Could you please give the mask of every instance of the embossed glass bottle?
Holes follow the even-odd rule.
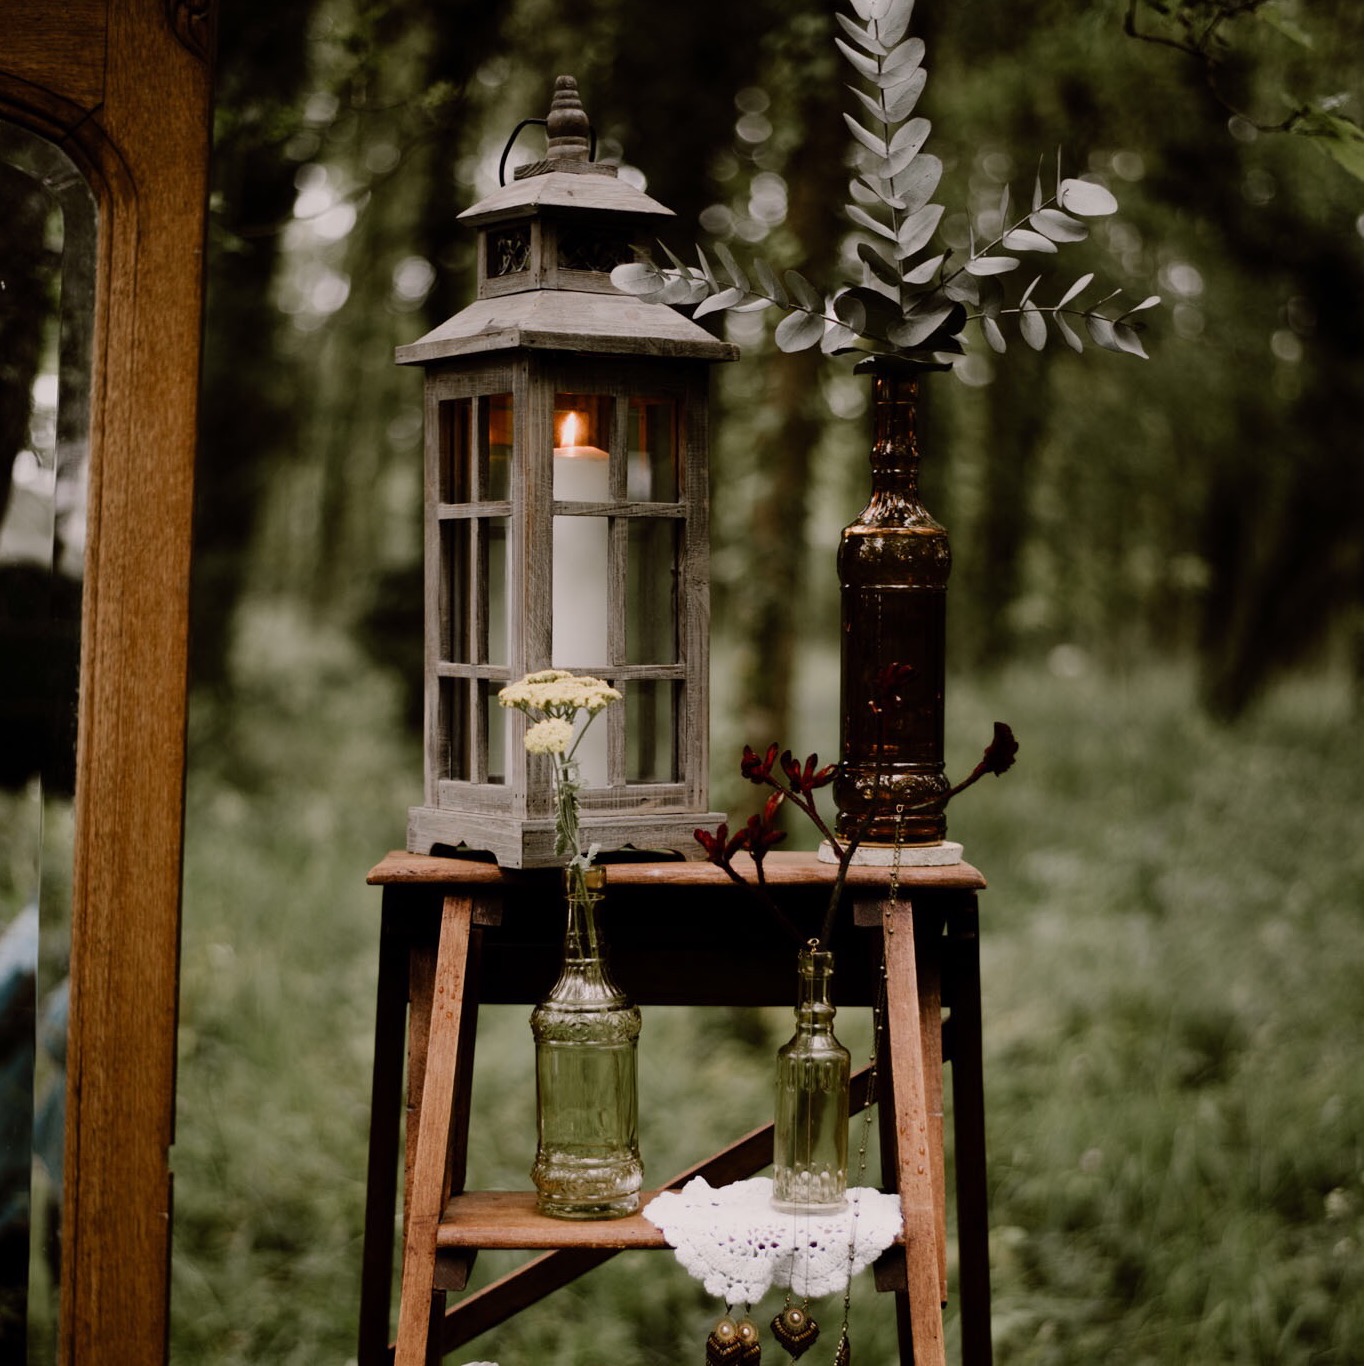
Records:
[[[566,875],[567,925],[561,974],[546,998],[536,1006],[530,1019],[536,1050],[538,1149],[532,1173],[541,1213],[568,1219],[615,1218],[637,1209],[643,1169],[638,1146],[637,1047],[642,1015],[610,977],[600,919],[604,870],[590,867],[579,878],[573,869]]]
[[[901,835],[910,844],[942,841],[946,826],[942,799],[949,788],[944,770],[945,609],[951,560],[947,533],[921,503],[918,486],[921,455],[917,437],[918,373],[881,356],[856,367],[873,375],[874,438],[870,455],[872,486],[869,503],[843,533],[837,560],[841,589],[841,764],[833,790],[838,811],[836,831],[844,839],[861,832],[865,843],[893,843],[898,804],[909,810]],[[880,699],[880,680],[893,665],[902,666],[894,700],[884,695],[878,713],[871,704]],[[872,806],[872,822],[863,825]]]
[[[832,1025],[836,1012],[829,999],[833,960],[832,953],[816,949],[814,940],[798,957],[799,999],[795,1009],[796,1033],[778,1052],[774,1140],[773,1205],[783,1211],[834,1211],[845,1207],[848,1155],[850,1053],[835,1038]]]

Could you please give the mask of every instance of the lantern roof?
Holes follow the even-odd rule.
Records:
[[[478,299],[416,342],[396,348],[398,363],[419,364],[467,355],[526,348],[718,361],[735,359],[739,352],[672,308],[646,303],[615,288],[609,279],[612,266],[632,260],[631,233],[643,223],[674,216],[671,211],[635,187],[617,178],[617,167],[592,161],[592,131],[573,76],[558,76],[547,126],[548,142],[544,159],[515,169],[515,178],[458,216],[480,233]]]
[[[458,216],[459,221],[480,225],[532,216],[544,210],[561,211],[590,211],[629,214],[639,219],[675,217],[674,213],[640,190],[611,174],[585,174],[556,169],[518,179],[498,189]],[[615,173],[617,167],[585,162],[584,166]]]
[[[623,293],[609,294],[559,290],[534,290],[477,300],[419,340],[396,349],[395,359],[402,364],[422,364],[444,358],[520,348],[581,351],[625,355],[650,355],[718,361],[736,359],[739,349],[717,339],[700,326],[666,306],[647,303]]]

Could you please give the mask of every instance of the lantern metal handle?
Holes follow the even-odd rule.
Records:
[[[525,127],[534,125],[545,127],[549,124],[547,118],[524,118],[514,129],[507,142],[500,159],[498,176],[500,188],[506,184],[505,172],[507,159],[518,136]],[[589,162],[595,161],[596,156],[596,131],[590,123],[588,130],[590,139]]]

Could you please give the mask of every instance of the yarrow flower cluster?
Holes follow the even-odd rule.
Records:
[[[519,710],[540,720],[555,718],[574,723],[579,711],[583,711],[591,718],[621,698],[622,694],[601,679],[591,676],[577,676],[565,670],[546,670],[526,675],[523,679],[504,688],[497,695],[502,706]]]
[[[582,852],[579,839],[578,768],[574,755],[595,715],[621,699],[622,694],[603,680],[592,676],[577,676],[568,671],[552,669],[534,672],[500,690],[497,698],[503,707],[520,711],[530,720],[523,739],[527,753],[552,757],[556,829],[556,854],[569,854],[569,868],[574,879],[582,887],[584,873],[595,857],[595,847]]]

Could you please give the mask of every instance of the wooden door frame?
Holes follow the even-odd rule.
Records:
[[[163,1361],[167,1355],[170,1247],[170,1145],[173,1137],[179,946],[190,538],[201,333],[214,0],[5,0],[0,6],[0,116],[56,142],[85,172],[96,198],[98,222],[88,524],[81,648],[62,1241],[60,1359],[64,1366]]]

